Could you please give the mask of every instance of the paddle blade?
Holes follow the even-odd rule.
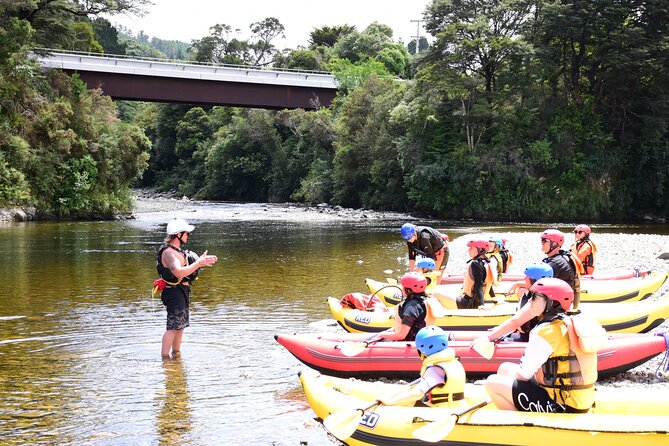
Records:
[[[357,428],[365,412],[358,410],[354,411],[348,411],[336,412],[326,417],[323,423],[328,431],[339,440],[343,441],[351,437]]]
[[[330,414],[323,422],[324,425],[330,433],[338,439],[344,441],[353,435],[366,411],[381,404],[379,400],[362,409],[358,409],[354,411],[346,410]]]
[[[455,414],[452,414],[449,418],[441,422],[436,421],[423,426],[413,431],[412,435],[416,438],[426,442],[438,442],[448,435],[456,425],[457,418]]]
[[[341,346],[340,350],[343,355],[349,357],[356,356],[361,353],[366,349],[368,344],[364,342],[344,342]]]
[[[490,360],[493,356],[495,351],[495,343],[484,338],[483,338],[473,343],[472,347],[477,353],[486,359]]]

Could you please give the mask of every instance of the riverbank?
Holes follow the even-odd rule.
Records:
[[[24,208],[0,208],[0,222],[21,222],[32,221],[37,219],[37,210],[33,207],[28,207]]]
[[[367,209],[352,209],[326,203],[311,205],[299,203],[246,203],[226,202],[228,214],[223,210],[219,216],[236,219],[250,218],[255,214],[258,218],[275,219],[285,219],[289,216],[299,219],[318,220],[334,219],[347,220],[399,220],[414,221],[418,219],[408,214],[393,212],[376,211]],[[192,200],[187,197],[168,192],[158,192],[148,189],[137,189],[132,191],[133,203],[132,218],[143,218],[146,214],[167,213],[171,212],[180,213],[186,213],[195,218],[207,218],[211,213],[204,212],[203,209],[217,203],[201,200]]]

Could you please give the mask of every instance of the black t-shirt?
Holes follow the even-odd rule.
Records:
[[[406,341],[414,341],[417,333],[420,329],[426,326],[425,320],[426,314],[426,308],[423,300],[424,296],[422,295],[412,297],[408,297],[405,301],[401,303],[398,311],[402,324],[412,327],[404,340]]]
[[[553,270],[553,277],[560,279],[568,283],[573,290],[576,291],[577,279],[577,272],[568,252],[559,249],[559,252],[553,256],[545,258],[543,262],[547,263]]]

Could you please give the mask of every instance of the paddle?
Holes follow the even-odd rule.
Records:
[[[475,351],[481,356],[488,360],[492,358],[494,354],[495,350],[495,342],[491,341],[485,337],[480,337],[472,344],[471,348]]]
[[[416,438],[426,442],[437,442],[448,436],[459,420],[460,417],[468,413],[476,410],[490,403],[492,400],[485,400],[477,404],[457,412],[450,414],[448,418],[444,420],[432,422],[413,431],[412,435]]]
[[[355,411],[345,410],[338,412],[332,413],[324,419],[323,424],[329,432],[339,440],[344,441],[353,435],[366,411],[382,404],[379,400],[378,400],[364,408],[353,410]],[[421,381],[418,379],[409,384],[409,389]],[[402,390],[398,395],[404,392]]]
[[[342,344],[340,348],[341,352],[344,356],[351,357],[356,356],[362,352],[367,348],[370,343],[378,341],[377,334],[371,337],[360,342],[347,341]]]
[[[378,400],[364,408],[353,411],[346,411],[336,412],[327,416],[323,422],[324,425],[329,432],[338,439],[342,441],[346,440],[354,433],[366,411],[375,407],[382,403]]]

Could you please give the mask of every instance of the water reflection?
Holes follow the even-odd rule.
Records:
[[[190,396],[187,390],[187,376],[181,356],[163,359],[163,368],[165,387],[165,391],[156,398],[160,409],[157,418],[157,428],[160,445],[177,445],[188,444],[190,438],[191,424],[191,417]]]

